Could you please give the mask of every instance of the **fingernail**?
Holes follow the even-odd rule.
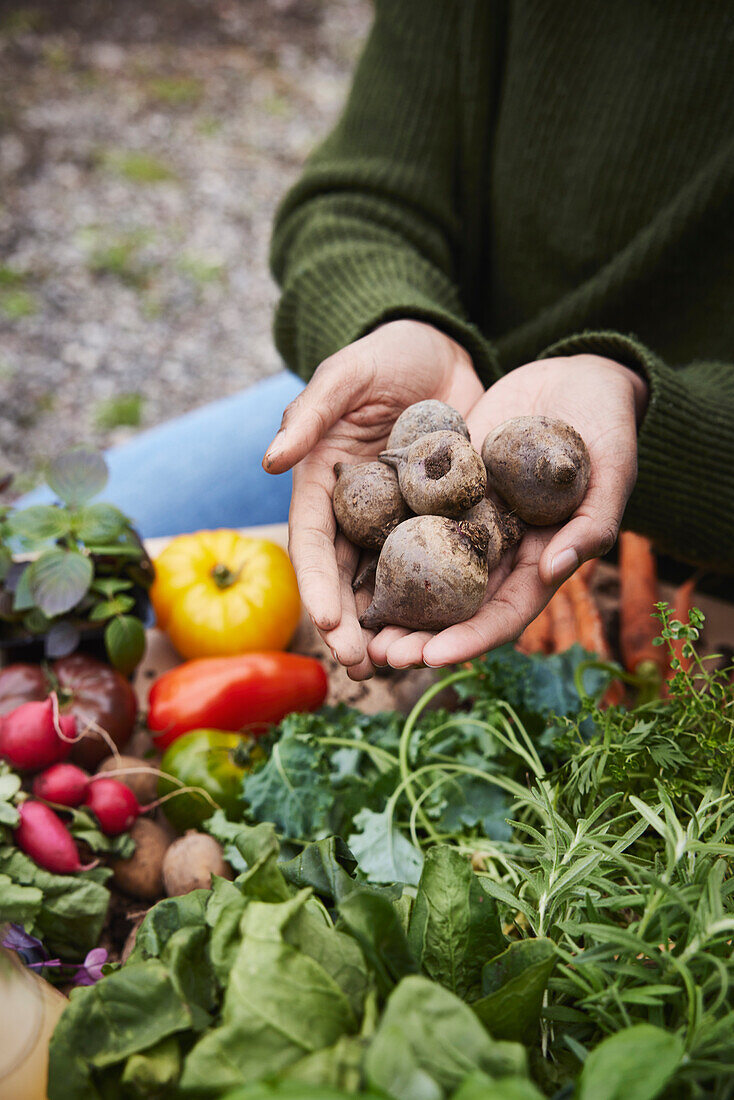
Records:
[[[551,565],[551,578],[554,583],[564,580],[576,569],[579,564],[579,557],[577,551],[573,548],[567,548],[554,556]]]
[[[331,650],[331,654],[334,661],[338,662],[339,658],[338,657],[337,652],[333,647]]]

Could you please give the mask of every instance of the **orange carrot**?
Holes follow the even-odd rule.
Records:
[[[577,640],[576,622],[572,603],[564,583],[556,592],[548,605],[553,631],[553,652],[557,653],[565,651],[573,645]]]
[[[600,613],[584,574],[579,570],[568,578],[564,586],[572,605],[576,623],[577,640],[587,650],[597,654],[600,659],[607,661],[610,657],[610,651],[604,632]]]
[[[548,605],[540,611],[536,618],[530,622],[520,636],[517,643],[518,649],[524,654],[545,653],[550,653],[552,649],[552,623]]]
[[[650,541],[644,537],[629,531],[623,531],[619,538],[620,610],[620,649],[624,667],[630,672],[636,672],[641,664],[652,663],[662,670],[664,659],[660,649],[652,645],[657,633],[657,621],[653,618],[654,606],[658,598],[656,561]]]
[[[611,652],[603,627],[601,616],[589,584],[589,577],[594,573],[581,567],[564,583],[574,610],[578,641],[585,649],[597,654],[600,660],[607,661],[611,660]],[[601,700],[601,706],[617,705],[624,700],[624,686],[619,680],[613,678],[607,687]]]

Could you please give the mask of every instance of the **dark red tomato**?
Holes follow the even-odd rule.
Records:
[[[0,715],[7,713],[26,701],[43,701],[54,689],[58,692],[61,712],[74,714],[78,731],[88,730],[87,734],[72,748],[71,759],[80,766],[92,771],[110,752],[109,746],[96,730],[100,726],[119,749],[123,748],[133,731],[137,713],[137,700],[130,684],[113,668],[93,658],[77,654],[57,660],[50,665],[48,673],[41,665],[17,663],[0,670]]]

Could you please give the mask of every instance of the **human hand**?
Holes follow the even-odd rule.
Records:
[[[641,376],[613,361],[588,354],[534,362],[511,371],[492,386],[477,403],[467,419],[474,446],[480,450],[487,432],[506,420],[520,415],[543,415],[567,421],[584,439],[591,458],[591,473],[586,497],[569,521],[559,528],[529,528],[522,540],[491,575],[483,605],[471,619],[434,634],[387,626],[370,641],[368,653],[374,663],[401,668],[423,664],[442,666],[467,660],[516,638],[546,604],[555,590],[583,561],[606,553],[615,543],[625,506],[637,476],[637,426],[646,408],[647,388]]]
[[[467,351],[433,326],[412,320],[388,322],[321,363],[305,390],[286,408],[281,428],[262,461],[266,471],[276,475],[294,467],[289,526],[289,550],[297,575],[303,603],[327,645],[353,678],[361,679],[373,672],[365,647],[372,636],[359,627],[356,599],[351,586],[361,552],[337,532],[331,501],[335,479],[333,465],[339,461],[353,464],[373,460],[384,448],[394,422],[407,406],[430,397],[448,403],[465,416],[484,393]]]

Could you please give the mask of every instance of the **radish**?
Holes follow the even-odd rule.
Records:
[[[70,833],[58,816],[42,802],[27,800],[19,806],[20,822],[14,833],[17,844],[38,866],[57,874],[74,873],[87,869],[95,864],[84,866],[80,863],[78,851]]]
[[[36,797],[46,801],[69,807],[78,807],[85,798],[89,782],[89,775],[76,765],[68,763],[56,763],[35,777],[32,787],[33,793]]]
[[[96,816],[102,831],[105,835],[114,836],[129,829],[141,812],[141,808],[132,790],[123,783],[113,778],[93,777],[89,782],[84,803]]]
[[[0,726],[0,755],[14,768],[24,771],[33,771],[42,769],[65,758],[71,750],[71,743],[76,737],[76,719],[71,715],[61,716],[58,724],[66,741],[60,737],[54,723],[53,699],[50,697],[43,702],[33,701],[22,704],[3,716]]]

